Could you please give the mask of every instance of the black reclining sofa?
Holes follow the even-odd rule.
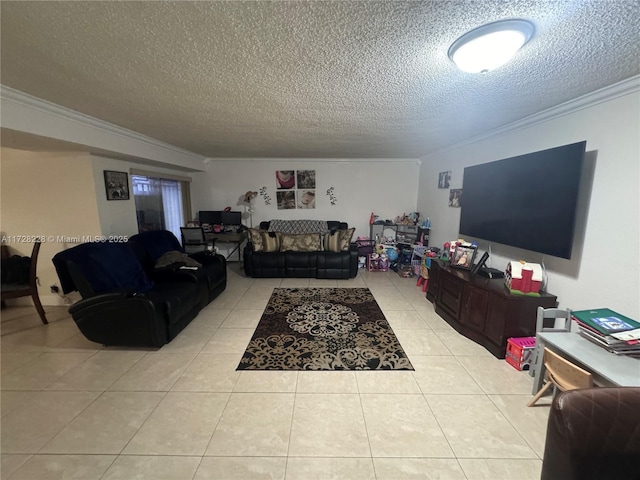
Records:
[[[195,270],[180,268],[191,262],[185,255],[184,262],[179,262],[156,269],[151,264],[153,258],[160,259],[163,255],[158,247],[146,251],[143,246],[156,235],[159,244],[170,235],[175,241],[170,248],[181,246],[171,232],[159,231],[153,235],[145,236],[145,241],[137,243],[133,237],[128,243],[85,243],[56,254],[53,260],[64,294],[77,290],[83,298],[70,307],[69,311],[80,330],[89,340],[106,345],[160,347],[173,339],[196,317],[200,310],[226,288],[226,262],[220,255],[202,254],[196,261],[202,265]],[[147,263],[145,269],[138,255]],[[177,249],[163,252],[181,252]]]
[[[184,252],[183,247],[172,232],[165,230],[154,230],[145,232],[132,236],[128,242],[147,275],[153,280],[161,281],[166,280],[167,270],[170,278],[176,269],[172,264],[162,268],[156,268],[159,259],[168,252]],[[227,278],[226,271],[226,259],[222,256],[203,251],[187,255],[202,265],[202,269],[194,270],[189,272],[207,285],[208,303],[214,299],[225,290]]]
[[[347,223],[337,221],[313,222],[326,225],[326,232],[288,233],[272,230],[273,222],[260,222],[260,229],[249,229],[249,240],[244,249],[244,274],[249,277],[280,277],[334,279],[348,279],[358,276],[358,251],[356,243],[351,241],[354,230],[349,228]],[[343,248],[331,249],[326,236],[339,236],[343,234],[346,241],[342,243]],[[277,221],[284,225],[297,222],[301,225],[312,221],[303,220],[299,221]]]

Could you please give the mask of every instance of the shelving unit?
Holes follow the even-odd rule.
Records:
[[[417,225],[382,224],[372,224],[370,227],[370,239],[375,240],[377,235],[379,239],[392,237],[392,243],[403,243],[411,245],[415,244],[423,237],[423,246],[428,246],[429,234],[430,230],[427,228],[423,228]]]

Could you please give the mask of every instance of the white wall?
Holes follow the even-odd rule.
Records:
[[[64,305],[64,299],[50,292],[50,285],[60,284],[51,260],[56,253],[98,236],[130,236],[137,233],[136,209],[132,193],[129,201],[107,201],[104,182],[104,170],[130,172],[131,168],[142,169],[152,172],[173,174],[188,178],[191,174],[182,171],[150,166],[83,153],[67,153],[33,152],[2,148],[1,176],[2,180],[0,230],[8,240],[8,245],[12,254],[30,255],[33,243],[13,241],[14,237],[25,236],[43,236],[48,239],[41,247],[38,263],[38,276],[40,280],[39,294],[44,305]],[[16,299],[15,303],[29,303],[30,299]],[[73,294],[72,301],[78,298]]]
[[[95,156],[91,156],[91,163],[96,195],[96,202],[102,234],[106,236],[131,236],[137,233],[137,224],[135,203],[131,186],[131,177],[129,173],[131,166],[130,162]],[[130,200],[107,200],[104,178],[104,170],[124,172],[128,173]]]
[[[106,236],[132,236],[138,232],[135,203],[131,186],[131,169],[143,170],[151,173],[175,175],[186,178],[193,177],[192,173],[153,166],[143,165],[129,161],[114,159],[102,156],[91,156],[94,182],[95,186],[97,206],[102,233]],[[130,193],[130,200],[107,200],[104,179],[104,170],[120,171],[128,174]]]
[[[544,261],[549,276],[548,291],[558,296],[559,306],[577,309],[607,307],[640,321],[640,168],[640,94],[637,88],[631,92],[594,104],[570,111],[520,129],[467,144],[426,157],[423,162],[420,174],[418,208],[432,219],[431,245],[440,246],[446,241],[458,238],[460,209],[448,207],[448,190],[437,189],[438,172],[452,170],[451,188],[462,188],[463,167],[479,164],[580,141],[587,140],[587,158],[586,185],[592,182],[591,191],[583,192],[581,199],[582,212],[578,222],[572,260],[567,260],[477,240],[481,250],[492,249],[491,266],[503,270],[509,260],[523,259],[536,263]]]
[[[229,159],[225,160],[208,160],[206,173],[194,176],[192,192],[194,216],[200,210],[221,210],[230,205],[233,210],[245,211],[241,200],[246,191],[260,191],[261,187],[266,187],[266,193],[271,199],[271,205],[266,205],[264,196],[258,196],[255,200],[255,211],[252,225],[257,226],[259,222],[274,219],[308,219],[344,221],[356,229],[355,236],[369,236],[369,217],[373,211],[384,219],[392,219],[399,215],[414,211],[417,200],[419,162],[414,159],[390,159],[363,161],[358,160],[262,159]],[[316,209],[277,210],[275,175],[276,170],[316,170]],[[336,205],[331,205],[327,190],[333,186],[337,201]]]
[[[33,242],[24,236],[43,236],[46,241],[42,244],[38,260],[37,274],[40,280],[39,294],[44,305],[64,305],[63,298],[50,293],[50,285],[60,284],[51,259],[55,254],[73,245],[69,238],[86,236],[91,237],[101,234],[96,203],[96,194],[90,160],[88,154],[28,152],[2,148],[1,179],[1,208],[0,229],[7,238],[11,254],[30,256]],[[24,299],[15,299],[19,304]]]

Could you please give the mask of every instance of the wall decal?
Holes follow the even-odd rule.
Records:
[[[268,187],[264,186],[260,188],[259,191],[260,196],[264,199],[265,205],[270,205],[271,203],[271,198],[267,193],[267,188]]]
[[[331,205],[334,206],[337,204],[337,198],[334,193],[335,189],[334,187],[331,187],[327,190],[326,195],[329,196],[330,202]]]

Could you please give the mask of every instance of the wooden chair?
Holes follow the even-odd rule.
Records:
[[[536,328],[536,332],[555,332],[570,331],[571,325],[571,309],[566,309],[548,308],[538,307],[537,311]],[[545,319],[553,319],[553,326],[545,326]],[[563,322],[558,322],[557,319],[563,319]],[[550,324],[552,322],[546,322]]]
[[[572,390],[582,388],[590,388],[594,386],[592,374],[570,362],[547,348],[544,351],[545,379],[546,383],[542,387],[529,402],[526,406],[533,406],[549,388],[554,388],[554,398],[558,390],[563,391]]]
[[[30,259],[29,282],[25,284],[1,284],[1,298],[3,305],[5,300],[27,296],[31,296],[36,309],[43,324],[49,324],[39,297],[37,283],[37,261],[41,243],[35,241]]]

